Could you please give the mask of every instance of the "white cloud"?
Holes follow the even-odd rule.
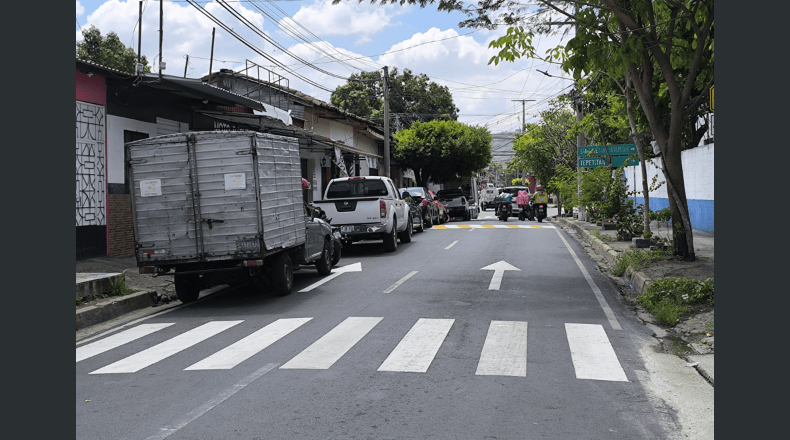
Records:
[[[319,36],[337,36],[360,35],[357,45],[371,41],[370,36],[381,32],[386,28],[399,25],[399,22],[393,22],[392,18],[409,10],[402,7],[371,5],[365,3],[345,2],[333,5],[331,0],[318,0],[312,5],[303,7],[293,15],[293,19]],[[293,26],[293,21],[285,18],[284,23]]]
[[[80,3],[79,1],[76,1],[76,16],[78,17],[82,15],[84,13],[85,9]]]

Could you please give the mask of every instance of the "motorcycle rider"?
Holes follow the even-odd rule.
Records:
[[[524,191],[519,191],[517,196],[516,201],[520,209],[519,212],[519,220],[523,221],[526,218],[532,219],[533,216],[530,204],[530,198],[528,190],[522,190]]]
[[[542,187],[538,187],[533,195],[532,199],[533,205],[533,211],[537,217],[538,213],[535,204],[542,204],[547,207],[548,199],[548,194],[544,191]],[[544,209],[544,217],[547,215],[545,207]],[[543,219],[539,218],[539,222]]]

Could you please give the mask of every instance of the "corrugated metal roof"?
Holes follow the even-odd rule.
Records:
[[[196,112],[210,117],[229,122],[246,125],[254,128],[259,131],[274,134],[312,141],[324,145],[329,148],[337,147],[346,151],[358,154],[382,159],[382,156],[349,146],[340,141],[330,139],[330,138],[293,126],[287,126],[281,120],[264,116],[203,110],[196,110]]]

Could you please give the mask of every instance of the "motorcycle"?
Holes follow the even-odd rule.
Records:
[[[507,221],[507,218],[512,215],[512,207],[510,201],[499,203],[498,208],[498,214],[499,219],[503,221]]]
[[[534,207],[535,211],[535,215],[537,218],[538,222],[542,222],[543,219],[547,217],[546,212],[547,205],[544,203],[536,203]]]
[[[530,204],[526,205],[519,205],[520,209],[519,214],[519,220],[524,221],[525,219],[529,219],[531,221],[535,220],[534,219],[534,211],[532,205],[531,201]]]

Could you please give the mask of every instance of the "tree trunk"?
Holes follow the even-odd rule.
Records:
[[[638,133],[631,103],[631,91],[632,89],[629,70],[627,69],[625,75],[625,91],[627,114],[634,142],[636,146],[640,162],[643,194],[643,228],[644,232],[650,232],[649,207],[649,187],[647,182],[646,167],[645,160],[646,156],[645,152],[646,146],[642,139]]]

